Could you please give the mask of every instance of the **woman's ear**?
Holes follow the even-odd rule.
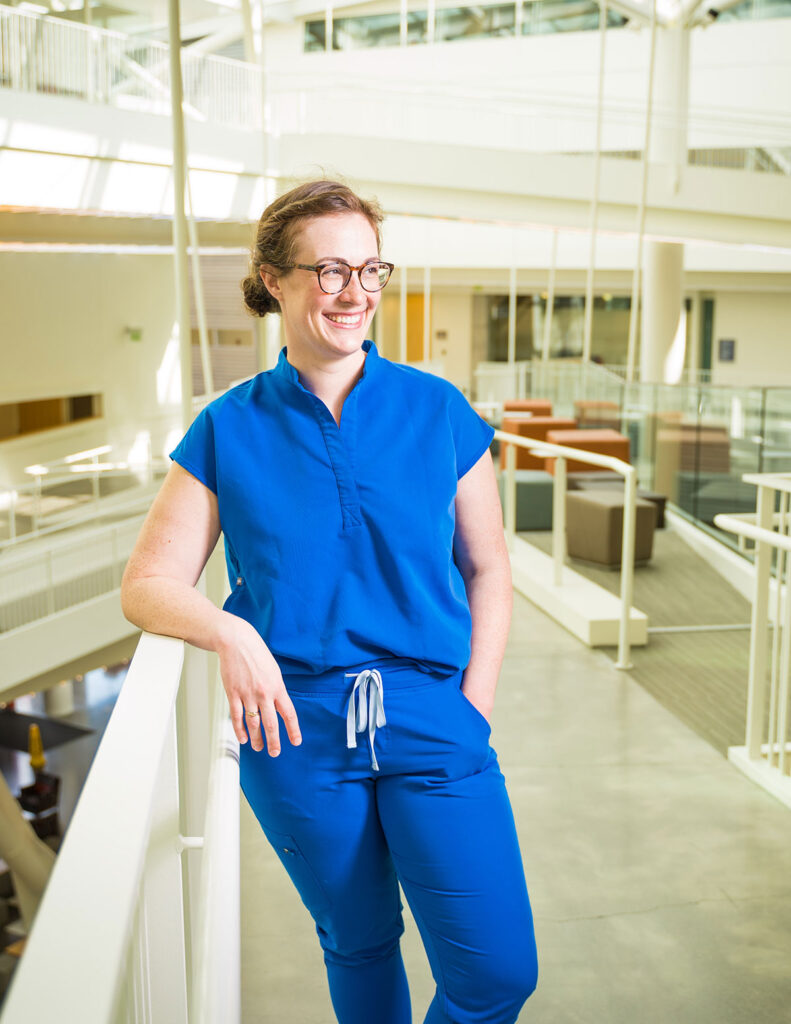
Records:
[[[272,296],[279,301],[281,297],[281,291],[278,278],[274,272],[274,268],[268,265],[262,265],[259,270],[261,279]]]

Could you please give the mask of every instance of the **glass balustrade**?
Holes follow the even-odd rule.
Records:
[[[736,546],[733,536],[717,529],[712,523],[717,513],[746,513],[755,512],[756,488],[742,479],[745,473],[791,473],[791,387],[732,387],[699,383],[670,385],[626,381],[620,374],[594,364],[534,361],[521,363],[523,397],[551,399],[554,415],[576,418],[580,428],[613,426],[630,439],[630,461],[636,466],[639,487],[665,495],[674,508],[730,546]],[[476,399],[501,401],[510,390],[517,398],[517,373],[505,364],[486,363],[476,371]],[[605,403],[592,411],[580,407],[581,400]]]

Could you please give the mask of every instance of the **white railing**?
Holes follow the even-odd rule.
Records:
[[[1,1024],[26,1024],[41,1017],[43,1005],[55,1007],[58,1020],[95,1024],[151,1021],[172,1024],[236,1024],[240,1019],[239,857],[239,803],[238,744],[230,724],[224,691],[217,677],[211,681],[212,693],[207,701],[207,656],[175,639],[143,633],[63,842],[0,1017]],[[195,809],[196,828],[188,823],[187,807]]]
[[[728,758],[748,776],[791,808],[791,716],[789,705],[791,694],[791,516],[788,511],[791,500],[791,474],[745,474],[742,479],[757,486],[757,505],[755,515],[716,515],[713,522],[718,528],[755,541],[755,585],[752,612],[745,746],[729,748]],[[772,554],[776,553],[776,580],[772,586]],[[774,514],[779,496],[779,515]]]
[[[108,105],[170,117],[169,47],[165,43],[2,6],[0,10],[0,85],[20,91],[68,96]],[[261,69],[255,65],[213,55],[197,54],[184,47],[181,55],[185,112],[194,119],[259,130],[263,127]]]
[[[145,514],[145,508],[140,515],[117,523],[50,538],[45,549],[22,546],[17,550],[11,548],[4,552],[0,564],[0,632],[4,633],[112,591],[120,586],[124,568],[134,545]]]
[[[624,504],[621,561],[620,611],[617,668],[626,669],[631,668],[629,628],[633,594],[636,504],[636,472],[633,466],[617,458],[575,448],[540,441],[495,429],[495,438],[509,445],[506,454],[504,517],[505,533],[509,543],[516,534],[516,446],[521,447],[540,457],[556,457],[554,468],[552,541],[554,569],[554,586],[561,587],[564,582],[563,568],[566,561],[566,464],[568,458],[617,472],[624,477]]]

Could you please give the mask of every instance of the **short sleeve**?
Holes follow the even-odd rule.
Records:
[[[216,456],[214,424],[208,407],[204,407],[197,415],[181,440],[169,454],[170,458],[188,471],[216,494],[217,490]]]
[[[494,437],[494,429],[472,406],[464,394],[455,385],[451,385],[449,411],[450,422],[455,446],[457,478],[461,479],[466,473],[488,449]]]

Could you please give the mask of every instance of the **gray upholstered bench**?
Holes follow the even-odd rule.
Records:
[[[524,469],[515,471],[516,485],[516,531],[551,530],[552,526],[553,492],[553,478],[547,471]],[[501,503],[505,509],[505,492],[506,472],[501,472],[498,479]]]
[[[620,566],[621,560],[623,521],[623,494],[617,491],[596,489],[590,490],[568,491],[566,497],[566,519],[567,551],[569,556],[612,568]],[[653,548],[653,540],[657,517],[657,504],[637,497],[636,506],[635,550],[635,564],[645,564],[651,559]]]

